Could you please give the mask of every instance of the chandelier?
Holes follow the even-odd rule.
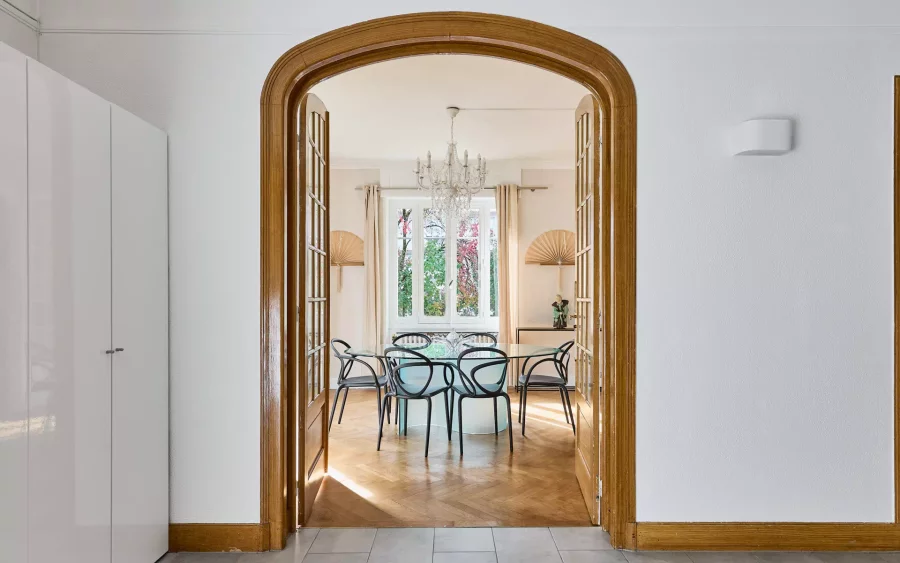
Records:
[[[458,107],[446,107],[447,113],[451,120],[450,135],[446,157],[439,166],[433,168],[431,152],[427,152],[427,160],[425,166],[421,166],[421,161],[417,158],[416,169],[417,185],[419,189],[429,191],[432,199],[432,207],[447,220],[453,217],[461,217],[470,209],[472,196],[484,188],[487,171],[486,162],[479,153],[474,169],[469,163],[467,149],[461,162],[458,156],[457,146],[454,136],[454,120],[460,111]]]

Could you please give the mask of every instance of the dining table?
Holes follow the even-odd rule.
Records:
[[[423,355],[432,361],[456,365],[461,353],[471,348],[485,348],[489,350],[466,355],[467,360],[482,358],[486,360],[497,357],[490,351],[498,350],[504,353],[510,360],[506,380],[507,388],[513,388],[518,375],[513,369],[518,363],[511,361],[550,357],[558,353],[559,349],[552,346],[512,343],[474,343],[462,341],[451,342],[443,340],[435,340],[429,344],[419,343],[396,344],[388,343],[380,349],[364,348],[350,348],[345,352],[349,355],[362,358],[376,358],[383,362],[386,356],[385,351],[390,348],[404,348]],[[466,402],[463,433],[468,434],[491,434],[495,433],[493,401],[474,399]],[[399,411],[399,423],[395,430],[409,426],[425,426],[427,422],[427,406],[425,401],[417,400],[409,400]],[[433,401],[432,425],[446,427],[446,419],[443,400]],[[497,410],[499,432],[505,430],[509,423],[505,407]],[[458,431],[458,418],[454,417],[452,423],[454,431]],[[459,374],[453,369],[453,377],[460,378]],[[408,358],[416,358],[415,354],[409,353]],[[470,370],[472,366],[467,364],[465,369]],[[397,357],[396,351],[392,356]]]

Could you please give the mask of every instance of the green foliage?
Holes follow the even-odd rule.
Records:
[[[446,311],[445,287],[446,281],[446,258],[447,252],[445,239],[433,239],[426,239],[424,250],[423,280],[424,290],[424,311],[426,316],[444,316]]]

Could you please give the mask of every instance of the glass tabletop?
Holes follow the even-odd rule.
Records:
[[[477,347],[490,348],[502,351],[510,358],[525,358],[547,356],[551,356],[560,351],[556,347],[528,344],[503,343],[496,344],[478,344]],[[396,345],[398,347],[407,348],[424,355],[428,358],[434,360],[456,360],[461,353],[473,346],[460,345],[452,346],[445,342],[434,342],[426,347],[420,349],[421,344]],[[377,352],[367,348],[350,348],[345,352],[350,355],[364,357],[384,357],[384,349]],[[468,357],[474,358],[491,356],[489,351]],[[394,345],[387,343],[386,348]]]

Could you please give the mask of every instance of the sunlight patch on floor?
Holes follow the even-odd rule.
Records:
[[[375,495],[368,489],[357,483],[352,479],[348,477],[337,469],[332,467],[328,470],[327,475],[337,481],[348,489],[365,499],[370,499]]]

